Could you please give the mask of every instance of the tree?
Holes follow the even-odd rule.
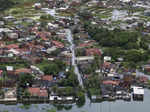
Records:
[[[0,3],[0,10],[4,10],[11,7],[15,4],[13,1],[14,0],[1,0]]]
[[[23,95],[25,98],[29,98],[31,95],[28,91],[27,89],[26,89],[23,94]]]
[[[58,88],[57,86],[53,86],[52,89],[52,90],[55,94],[56,92],[57,94]]]
[[[132,61],[136,63],[137,62],[141,61],[142,59],[142,53],[138,52],[140,51],[135,50],[131,50],[127,52],[126,55],[125,59],[130,62],[132,62]]]
[[[19,75],[19,80],[18,78],[19,81],[18,82],[19,86],[24,88],[28,86],[31,86],[34,79],[33,75],[32,74],[28,74],[22,73]],[[28,84],[30,85],[27,85]]]
[[[78,107],[80,107],[84,105],[85,101],[85,96],[83,92],[81,91],[80,90],[77,94],[78,100],[76,103]]]

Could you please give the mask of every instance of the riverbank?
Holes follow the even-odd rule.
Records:
[[[12,105],[6,105],[0,104],[0,111],[8,110],[6,111],[10,112],[15,112],[13,111],[22,112],[33,112],[31,111],[38,112],[47,112],[47,110],[54,109],[57,111],[62,112],[67,112],[65,111],[72,112],[104,112],[124,112],[129,111],[129,112],[133,111],[140,112],[147,112],[148,109],[149,111],[150,98],[149,100],[150,92],[150,91],[146,89],[145,90],[145,97],[143,102],[139,102],[135,101],[128,102],[120,100],[115,101],[111,102],[106,101],[99,103],[92,103],[86,96],[86,101],[84,105],[85,106],[79,107],[75,104],[65,105],[61,105],[43,104],[32,104],[27,107],[29,108],[21,108],[23,107],[22,104]]]

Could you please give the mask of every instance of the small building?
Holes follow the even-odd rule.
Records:
[[[21,69],[16,69],[15,72],[16,75],[20,75],[18,74],[23,73],[31,74],[32,73],[31,69],[25,68],[19,68]]]
[[[133,100],[143,100],[144,94],[144,89],[141,87],[133,87]]]
[[[35,3],[34,6],[35,9],[41,9],[42,7],[41,3]]]
[[[111,57],[109,56],[104,56],[104,61],[111,61]]]
[[[30,93],[30,98],[40,99],[44,99],[42,100],[47,99],[48,99],[48,91],[46,89],[42,88],[37,88],[39,87],[35,88],[32,87],[28,88],[28,92]]]

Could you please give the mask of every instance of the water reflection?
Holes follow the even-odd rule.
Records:
[[[114,101],[115,102],[110,102],[106,101],[101,103],[92,103],[87,97],[86,100],[85,105],[79,108],[76,104],[67,104],[59,105],[53,104],[55,105],[49,104],[35,104],[27,105],[27,108],[25,108],[22,104],[12,105],[5,105],[1,104],[0,107],[0,112],[33,112],[46,112],[52,109],[58,110],[56,111],[59,112],[148,112],[150,108],[150,90],[147,90],[146,88],[145,92],[144,101],[142,102],[138,102],[134,101],[128,102],[120,100]]]

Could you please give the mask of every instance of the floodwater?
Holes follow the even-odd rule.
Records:
[[[52,109],[56,109],[57,111],[58,112],[149,112],[150,106],[150,90],[145,89],[145,93],[144,100],[143,102],[138,101],[140,102],[134,101],[128,102],[120,100],[114,101],[115,102],[110,102],[106,101],[101,103],[91,103],[89,99],[87,98],[86,97],[86,101],[84,105],[85,106],[79,107],[74,104],[70,105],[66,105],[66,107],[65,108],[61,108],[61,105],[59,108],[55,108],[57,107],[50,104],[33,104],[28,107],[30,108],[22,108],[22,104],[14,105],[5,105],[1,104],[0,107],[0,112],[8,111],[9,112],[48,112],[48,110]]]

